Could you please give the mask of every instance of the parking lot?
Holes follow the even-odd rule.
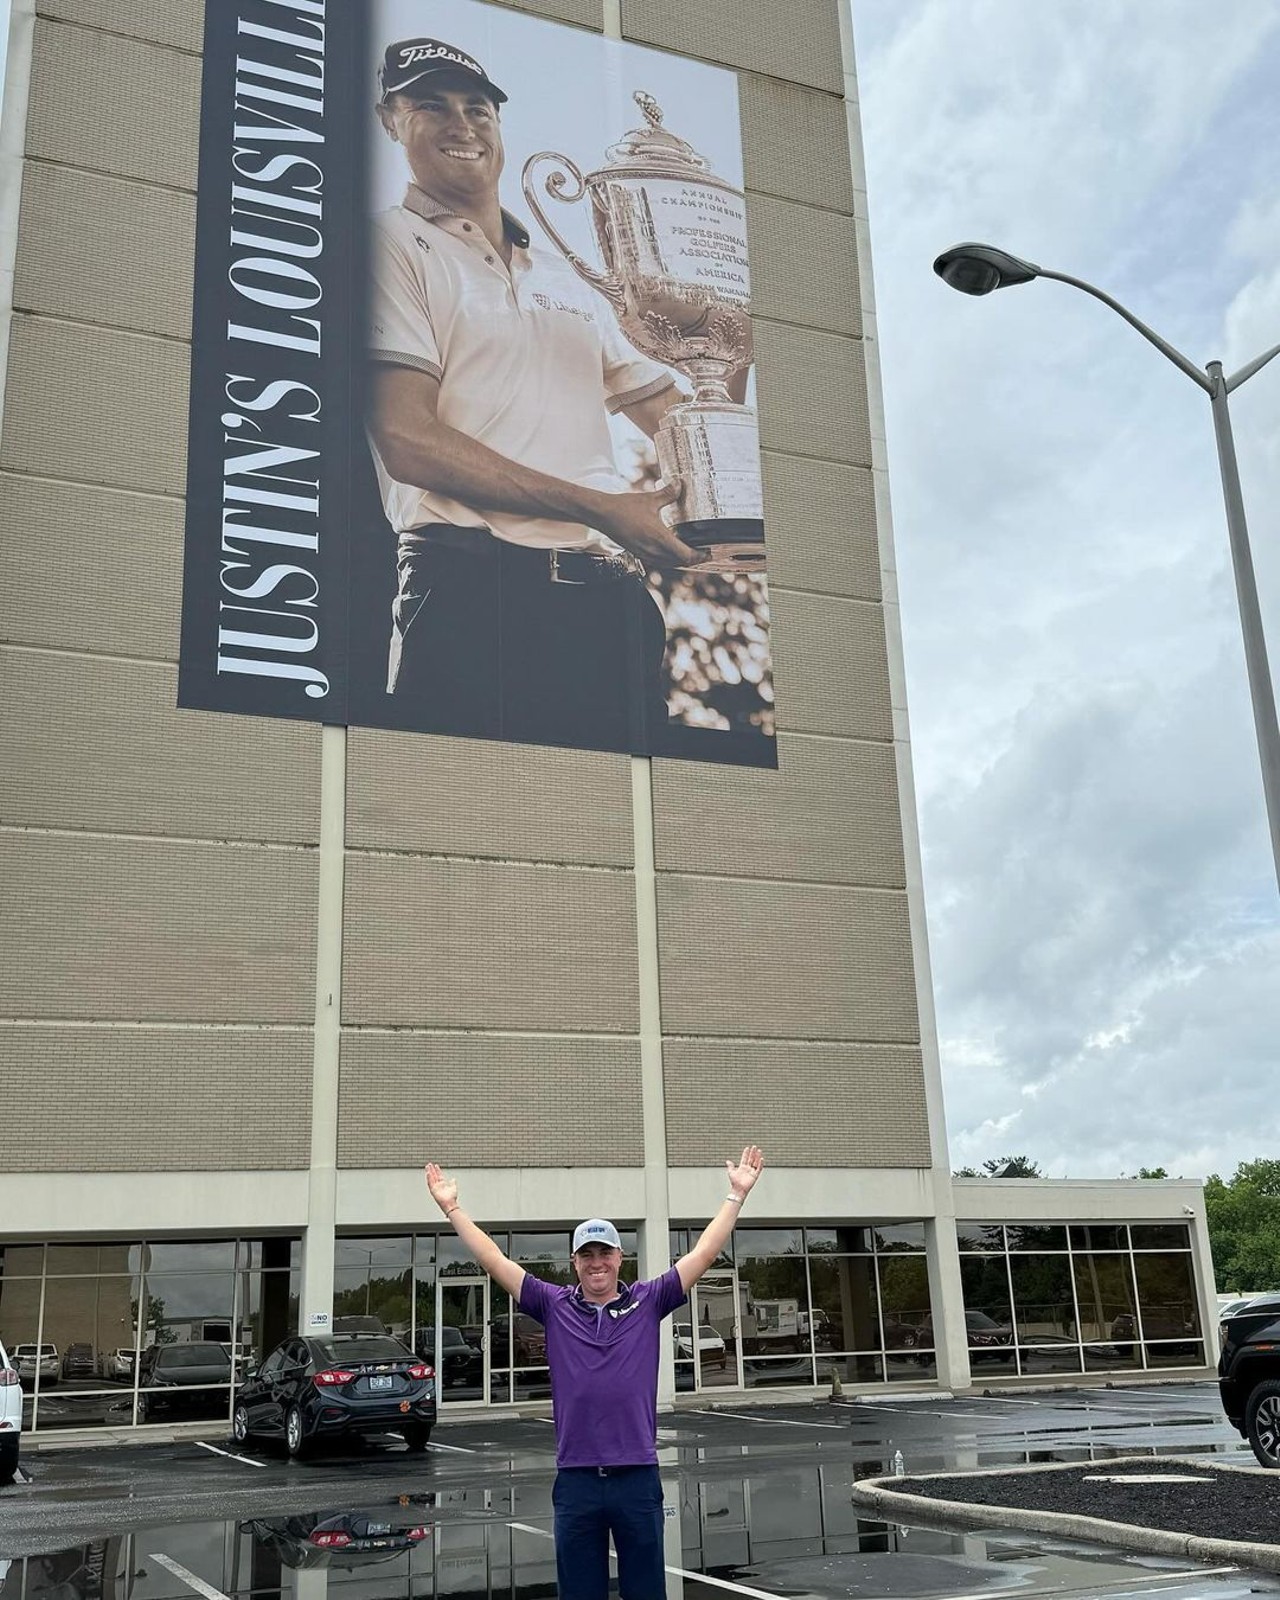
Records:
[[[0,1492],[0,1566],[7,1564],[2,1600],[191,1600],[293,1592],[310,1600],[340,1583],[342,1600],[412,1600],[425,1595],[553,1595],[550,1492],[554,1473],[554,1436],[549,1420],[487,1413],[441,1423],[425,1456],[410,1457],[397,1442],[298,1464],[269,1454],[236,1454],[222,1431],[165,1444],[35,1451],[23,1459],[27,1480]],[[908,1472],[1052,1461],[1105,1461],[1122,1455],[1211,1453],[1253,1460],[1222,1416],[1212,1384],[1169,1385],[961,1398],[886,1396],[870,1402],[680,1410],[660,1418],[660,1445],[668,1511],[670,1596],[902,1597],[907,1600],[963,1600],[1004,1596],[1211,1597],[1280,1594],[1280,1582],[1247,1570],[1203,1567],[995,1528],[962,1533],[873,1521],[850,1500],[854,1480],[890,1472],[899,1450]]]

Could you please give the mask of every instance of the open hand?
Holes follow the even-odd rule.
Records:
[[[762,1151],[757,1146],[749,1145],[743,1149],[739,1164],[735,1165],[731,1160],[726,1160],[726,1172],[731,1191],[740,1197],[746,1197],[758,1179],[764,1167],[764,1159]]]
[[[450,1178],[435,1162],[429,1162],[424,1169],[425,1180],[432,1198],[444,1214],[458,1202],[458,1186],[456,1180]]]

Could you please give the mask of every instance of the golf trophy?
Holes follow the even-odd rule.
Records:
[[[692,383],[692,396],[668,409],[656,434],[657,459],[664,480],[681,484],[680,499],[665,513],[682,540],[702,555],[690,570],[725,573],[765,570],[765,554],[757,421],[754,408],[733,402],[727,384],[734,374],[752,365],[753,353],[744,194],[711,171],[709,162],[663,124],[663,112],[653,97],[639,90],[634,96],[646,121],[607,151],[605,166],[584,175],[569,157],[545,150],[529,158],[523,170],[523,194],[543,229],[579,275],[608,300],[628,341],[644,355],[679,371]],[[590,196],[592,222],[605,270],[592,266],[569,246],[546,215],[536,188],[536,173],[545,164],[552,164],[544,185],[546,196],[569,205]]]

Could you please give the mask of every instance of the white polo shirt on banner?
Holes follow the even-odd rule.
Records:
[[[460,219],[412,184],[402,204],[377,217],[372,268],[371,356],[376,361],[415,367],[439,379],[438,419],[511,460],[566,481],[614,493],[630,487],[617,471],[606,411],[615,412],[675,384],[669,370],[640,356],[622,337],[606,301],[579,278],[560,254],[529,246],[529,236],[515,219],[504,213],[513,248],[510,270],[476,224]],[[386,515],[398,534],[435,522],[471,528],[486,526],[500,539],[534,548],[617,550],[603,534],[584,525],[478,510],[392,479],[373,448]]]

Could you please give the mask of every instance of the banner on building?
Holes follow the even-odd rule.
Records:
[[[183,707],[765,766],[775,765],[765,552],[736,77],[732,73],[473,0],[374,0],[352,7],[311,0],[227,0],[206,10],[180,702]]]

